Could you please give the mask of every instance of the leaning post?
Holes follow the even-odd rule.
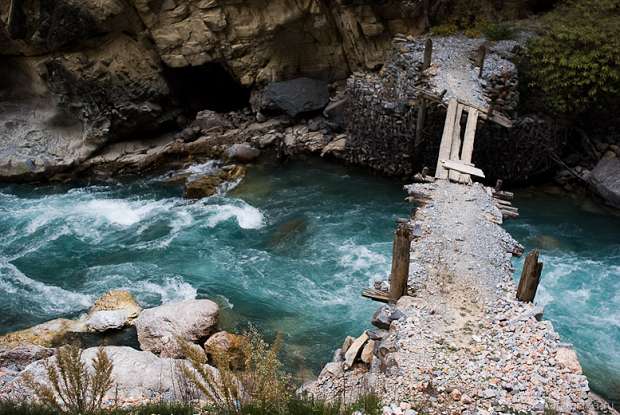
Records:
[[[406,294],[409,271],[410,252],[411,242],[411,233],[408,223],[399,222],[395,234],[393,245],[392,266],[390,280],[390,303],[395,304],[402,296]]]
[[[535,249],[530,252],[527,256],[524,263],[523,269],[519,283],[517,293],[517,297],[520,301],[527,302],[533,302],[538,288],[543,267],[543,263],[538,261],[539,257],[539,251]]]

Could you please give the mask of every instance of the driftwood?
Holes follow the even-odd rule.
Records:
[[[390,279],[390,302],[395,303],[404,295],[406,294],[409,270],[411,242],[411,233],[408,223],[398,223],[393,246],[392,263],[392,267]]]
[[[517,297],[520,301],[529,302],[533,302],[534,298],[535,298],[543,267],[543,263],[538,261],[539,257],[539,250],[532,250],[527,256],[525,260],[517,292]]]

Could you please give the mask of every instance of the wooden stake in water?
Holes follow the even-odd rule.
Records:
[[[528,254],[525,260],[517,292],[517,297],[520,301],[529,302],[533,302],[538,288],[543,267],[543,263],[538,261],[539,257],[539,251],[535,249]]]
[[[395,303],[404,295],[406,294],[409,271],[411,239],[411,234],[408,223],[399,223],[395,235],[393,246],[392,267],[390,281],[390,302]]]

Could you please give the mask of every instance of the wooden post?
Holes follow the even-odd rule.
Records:
[[[395,303],[404,295],[406,294],[409,270],[411,242],[411,234],[408,223],[398,223],[395,235],[393,246],[392,267],[390,279],[390,302]]]
[[[423,137],[423,133],[425,122],[427,110],[427,104],[426,100],[421,95],[418,99],[419,101],[418,114],[416,126],[416,135],[414,144],[413,148],[412,161],[412,172],[415,172],[418,161],[420,161],[421,146]]]
[[[501,179],[497,179],[496,184],[494,190],[496,192],[500,192],[503,185],[503,180]]]
[[[538,261],[539,257],[539,251],[535,249],[528,254],[525,260],[517,292],[517,297],[520,301],[529,302],[533,302],[534,298],[535,298],[543,267],[543,263]]]
[[[484,67],[487,51],[487,49],[485,45],[483,45],[479,48],[478,53],[479,53],[478,58],[478,65],[480,68],[479,73],[479,77],[483,76]]]
[[[432,53],[433,45],[432,38],[431,40],[430,38],[426,40],[424,54],[424,58],[423,62],[422,71],[423,71],[429,68],[431,64],[432,60]]]

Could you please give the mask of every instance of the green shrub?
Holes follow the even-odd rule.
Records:
[[[607,107],[611,103],[617,103],[620,90],[620,0],[570,0],[543,19],[545,29],[541,36],[534,38],[529,42],[526,59],[525,70],[529,88],[542,101],[549,112],[571,116],[579,115],[589,111]]]
[[[481,30],[485,37],[490,40],[494,41],[505,40],[513,39],[515,36],[515,32],[512,26],[506,23],[489,23],[482,26]]]

